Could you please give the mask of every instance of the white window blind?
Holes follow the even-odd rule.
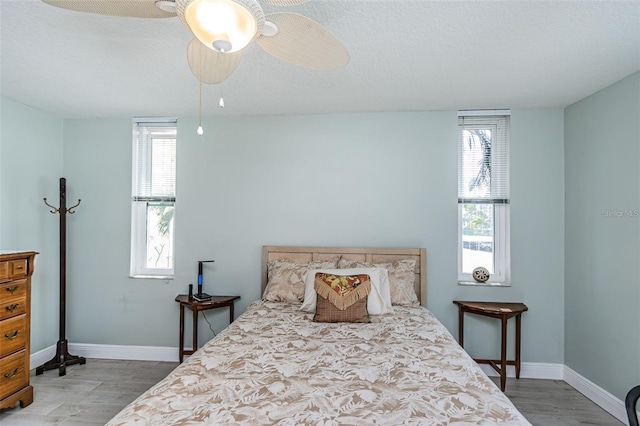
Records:
[[[486,204],[508,204],[510,195],[509,182],[509,116],[459,116],[459,138],[458,197],[458,202],[469,204],[477,203]]]

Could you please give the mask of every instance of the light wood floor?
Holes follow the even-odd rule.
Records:
[[[34,403],[23,409],[18,407],[0,411],[0,422],[1,426],[44,425],[81,425],[86,426],[103,425],[136,397],[168,374],[178,364],[166,362],[132,361],[88,359],[86,365],[67,367],[67,375],[59,378],[57,370],[49,371],[40,376],[31,375],[31,383],[34,388]],[[506,393],[516,406],[533,425],[550,426],[579,425],[620,426],[620,422],[564,382],[554,380],[508,379]]]

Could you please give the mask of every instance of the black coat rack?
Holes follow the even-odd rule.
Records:
[[[60,234],[59,277],[60,296],[59,327],[59,339],[56,346],[56,353],[54,357],[44,364],[36,368],[36,375],[42,374],[47,370],[58,368],[60,377],[66,375],[66,366],[77,364],[85,364],[87,359],[69,354],[68,349],[68,342],[65,337],[66,333],[66,213],[75,214],[74,209],[81,203],[80,198],[75,205],[69,208],[66,207],[66,180],[63,176],[60,180],[60,200],[59,207],[57,208],[48,203],[46,197],[43,202],[53,210],[49,211],[53,214],[58,213],[60,222],[59,230]]]

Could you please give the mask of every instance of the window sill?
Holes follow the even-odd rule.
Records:
[[[130,275],[129,278],[138,279],[150,279],[169,280],[173,280],[175,276],[170,276],[150,275]]]
[[[465,286],[470,286],[491,287],[510,287],[512,283],[506,282],[487,282],[483,283],[472,281],[458,281],[458,285]]]

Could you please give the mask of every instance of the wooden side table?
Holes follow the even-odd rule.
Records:
[[[521,365],[521,314],[529,309],[525,304],[521,303],[485,302],[453,301],[459,308],[459,344],[464,348],[464,314],[465,312],[488,317],[500,319],[502,335],[501,340],[501,356],[500,360],[479,359],[474,359],[477,363],[490,365],[500,374],[500,387],[503,392],[506,385],[507,365],[514,365],[516,376],[519,380]],[[515,360],[507,360],[507,319],[516,316],[515,355]]]
[[[234,319],[234,301],[241,298],[238,296],[214,296],[209,300],[205,301],[189,300],[188,295],[178,295],[174,300],[180,303],[180,329],[179,360],[182,364],[184,355],[190,355],[196,352],[198,348],[197,342],[198,328],[198,313],[205,310],[214,309],[225,307],[229,307],[230,318],[229,323],[232,323]],[[191,351],[184,348],[184,318],[185,308],[192,310],[193,332],[193,346]]]

